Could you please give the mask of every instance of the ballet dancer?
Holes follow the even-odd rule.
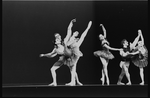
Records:
[[[106,76],[107,82],[106,80],[108,86],[110,81],[109,80],[107,67],[109,62],[109,60],[114,58],[113,54],[108,50],[111,50],[118,51],[118,49],[110,47],[109,44],[109,43],[106,38],[106,30],[103,25],[104,24],[100,24],[100,25],[102,28],[104,34],[103,35],[101,34],[99,35],[99,39],[100,39],[103,50],[99,50],[94,52],[94,55],[100,58],[101,61],[103,66],[102,71],[102,78],[100,80],[102,81],[102,85],[104,85],[105,79]]]
[[[135,66],[139,67],[140,72],[140,76],[142,81],[140,84],[140,85],[144,85],[144,66],[145,68],[148,64],[148,60],[147,62],[148,56],[148,51],[145,45],[144,44],[144,38],[142,34],[142,32],[143,31],[139,30],[138,31],[141,38],[141,41],[138,41],[138,44],[135,48],[135,45],[132,45],[132,48],[133,52],[129,54],[134,55],[133,59],[132,57],[132,62],[133,62]]]
[[[139,33],[138,35],[133,42],[132,44],[130,41],[130,45],[129,45],[127,40],[125,39],[123,39],[121,43],[122,43],[123,47],[124,48],[119,49],[121,57],[122,57],[122,59],[120,63],[120,67],[122,68],[121,75],[120,73],[119,78],[117,84],[118,85],[125,85],[125,84],[121,82],[124,76],[125,75],[126,75],[128,82],[126,85],[131,85],[131,81],[129,72],[128,68],[129,70],[129,67],[131,59],[133,56],[134,55],[130,54],[131,50],[138,42],[140,35]]]
[[[71,82],[70,82],[65,85],[75,86],[77,81],[78,86],[79,85],[83,85],[79,80],[78,75],[76,71],[76,69],[77,63],[80,57],[83,56],[82,52],[80,51],[80,47],[84,40],[86,35],[87,35],[88,32],[92,24],[92,22],[91,20],[88,24],[87,28],[86,29],[82,34],[80,38],[77,38],[77,37],[79,33],[78,31],[75,31],[72,36],[71,36],[69,41],[67,43],[67,47],[68,45],[71,49],[73,54],[71,57],[71,64],[68,65],[70,65],[71,77]]]
[[[53,78],[53,82],[50,84],[48,85],[51,86],[57,86],[56,75],[56,70],[61,67],[61,66],[67,62],[68,62],[69,58],[69,56],[70,58],[72,54],[68,47],[67,48],[66,44],[70,37],[71,32],[70,32],[73,25],[73,22],[75,22],[75,19],[73,19],[70,23],[68,27],[68,29],[66,37],[65,37],[63,42],[62,43],[61,35],[58,33],[57,33],[53,36],[55,36],[55,46],[52,52],[50,53],[44,54],[40,54],[40,57],[46,56],[47,57],[51,57],[49,58],[54,57],[57,55],[60,55],[59,60],[55,63],[54,64],[50,70],[51,70],[52,78]]]

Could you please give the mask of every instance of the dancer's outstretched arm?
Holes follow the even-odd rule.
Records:
[[[77,44],[79,48],[82,43],[84,39],[87,34],[87,33],[90,28],[92,24],[92,22],[91,20],[88,24],[87,28],[86,29],[82,34],[80,38],[77,43]]]
[[[56,48],[54,48],[52,52],[45,54],[40,54],[40,57],[45,57],[43,56],[49,57],[53,57],[57,55],[56,51],[55,53]]]
[[[108,49],[116,51],[120,51],[122,49],[114,48],[113,48],[109,46],[106,44],[104,44],[104,48],[105,47]]]
[[[74,20],[71,20],[70,24],[69,24],[66,37],[64,39],[64,44],[66,45],[68,41],[72,34],[72,30],[71,30],[73,26],[73,22],[76,22],[76,19],[72,19]]]
[[[134,43],[130,43],[130,48],[133,49],[134,49],[139,40],[140,36],[140,33],[138,29],[138,35],[133,42]]]
[[[139,51],[135,51],[137,52],[127,53],[133,55],[139,54]]]
[[[142,34],[142,31],[141,30],[137,31],[140,33],[142,43],[144,46],[144,38]]]
[[[106,30],[104,26],[103,25],[104,24],[100,24],[100,26],[102,26],[102,29],[104,34],[104,38],[106,38]]]

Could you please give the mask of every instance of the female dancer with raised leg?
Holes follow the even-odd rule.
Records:
[[[147,62],[148,56],[148,51],[145,45],[144,44],[144,40],[141,30],[138,30],[139,33],[141,38],[141,41],[138,41],[138,46],[135,47],[135,45],[132,46],[133,52],[129,54],[135,55],[132,59],[132,61],[134,64],[135,65],[138,67],[139,67],[140,71],[140,75],[142,82],[141,81],[140,85],[144,85],[144,66],[145,68],[148,64],[148,60]]]
[[[82,43],[84,40],[85,36],[86,36],[88,31],[90,28],[92,24],[92,22],[91,20],[88,24],[88,26],[84,32],[82,34],[80,38],[76,38],[78,35],[79,34],[78,31],[74,32],[72,36],[70,38],[70,40],[69,40],[67,45],[71,48],[73,54],[71,58],[71,60],[72,60],[70,65],[71,77],[71,82],[66,84],[67,85],[73,86],[76,85],[76,81],[78,85],[82,85],[83,84],[79,81],[77,71],[76,73],[76,69],[77,63],[80,57],[83,56],[82,52],[80,51],[80,47]]]
[[[100,59],[102,63],[103,67],[102,71],[102,75],[101,82],[102,80],[102,85],[104,85],[105,79],[105,75],[107,80],[107,82],[106,80],[108,86],[110,81],[109,80],[107,68],[109,61],[109,60],[114,58],[113,54],[108,50],[113,50],[117,51],[120,49],[112,48],[109,46],[109,43],[106,39],[106,30],[103,25],[104,24],[100,24],[101,27],[102,25],[102,28],[104,35],[100,34],[99,37],[99,38],[101,42],[101,44],[103,48],[103,50],[96,51],[95,50],[94,55],[100,57]]]
[[[64,43],[62,43],[60,34],[56,33],[55,36],[55,44],[56,44],[52,52],[50,53],[45,54],[41,54],[40,57],[46,56],[47,57],[53,57],[57,55],[57,54],[60,55],[59,60],[54,64],[50,70],[51,70],[52,78],[53,78],[53,82],[50,84],[48,85],[53,86],[57,86],[56,77],[56,73],[55,71],[59,68],[64,64],[65,64],[65,63],[69,58],[72,54],[70,50],[67,48],[66,44],[69,39],[71,35],[71,32],[70,31],[73,25],[73,22],[75,22],[74,18],[70,23],[68,27],[68,30],[67,35],[64,40]]]

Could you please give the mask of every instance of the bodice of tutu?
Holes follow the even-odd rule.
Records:
[[[137,58],[142,59],[145,57],[148,57],[148,52],[146,47],[144,46],[142,47],[138,47],[132,51],[135,51],[133,52],[139,51],[139,54],[136,54],[135,57],[139,57]]]
[[[80,50],[78,46],[74,45],[69,46],[71,47],[73,53],[78,56],[83,56],[83,54]]]
[[[55,51],[56,53],[61,55],[64,54],[64,46],[62,45],[57,45],[55,46],[56,50]]]
[[[135,50],[139,51],[139,54],[135,55],[132,59],[132,63],[133,62],[135,66],[142,68],[147,66],[148,64],[148,51],[146,47],[145,46],[141,47],[136,47],[138,48],[133,51],[137,51]],[[140,49],[141,48],[143,49]],[[145,51],[142,51],[143,50]]]
[[[73,56],[72,55],[72,50],[65,45],[63,41],[61,44],[61,45],[58,46],[57,44],[56,48],[57,52],[59,55],[63,55],[67,57]]]
[[[109,45],[109,42],[105,39],[104,38],[101,42],[101,43],[103,50],[109,51],[109,49],[108,49],[104,46],[105,44]]]
[[[72,52],[71,48],[70,48],[66,46],[64,46],[64,55],[68,57],[71,57],[72,56]]]
[[[145,45],[144,46],[139,48],[140,55],[141,54],[144,56],[148,56],[148,51]]]

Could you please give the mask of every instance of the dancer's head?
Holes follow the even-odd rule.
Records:
[[[104,36],[101,34],[99,34],[99,39],[102,40],[104,39]]]
[[[77,37],[79,33],[78,31],[75,31],[73,34],[74,37]]]
[[[58,33],[56,33],[54,34],[55,38],[55,44],[57,44],[61,43],[61,35]]]
[[[121,44],[124,45],[122,46],[126,48],[128,45],[128,41],[125,39],[124,38],[121,42]]]

